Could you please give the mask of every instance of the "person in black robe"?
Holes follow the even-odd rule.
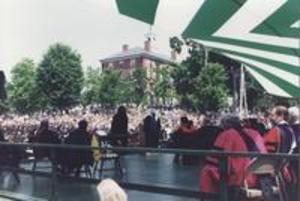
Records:
[[[2,71],[0,71],[0,101],[3,100],[5,100],[7,97],[6,93],[5,86],[6,81],[4,72]]]
[[[92,151],[90,150],[76,150],[72,149],[67,151],[67,155],[68,159],[67,163],[65,165],[64,170],[68,173],[75,171],[77,177],[78,175],[79,177],[81,167],[84,165],[91,165],[93,162],[93,158]],[[91,138],[90,135],[87,130],[88,123],[84,120],[81,120],[78,124],[78,128],[71,132],[65,141],[66,144],[75,145],[90,146],[91,142]]]
[[[203,126],[199,129],[196,131],[195,148],[196,149],[205,150],[209,150],[213,149],[214,146],[213,145],[218,135],[218,134],[222,132],[222,128],[213,124],[213,123],[209,117],[205,117]]]
[[[127,146],[128,140],[127,142],[128,134],[128,119],[126,109],[124,106],[120,106],[122,107],[119,107],[116,115],[114,115],[111,126],[111,129],[109,134],[111,139],[111,144],[117,146]]]
[[[36,134],[31,141],[35,143],[46,144],[59,144],[60,142],[58,136],[58,134],[53,131],[49,129],[49,124],[48,120],[43,120],[40,125],[39,129],[38,129]],[[57,154],[56,151],[57,151],[56,149],[53,155],[51,153],[51,149],[49,148],[34,148],[33,151],[34,151],[34,155],[37,160],[45,158],[48,158],[52,160],[55,160]]]
[[[150,147],[154,148],[158,147],[159,137],[159,129],[156,121],[153,115],[148,115],[144,120],[144,125],[143,130],[145,134],[145,145],[146,147]]]
[[[24,152],[22,148],[16,147],[0,146],[0,162],[1,166],[7,167],[18,168],[19,168],[20,163],[24,154]],[[4,134],[1,128],[0,129],[0,142],[6,142],[8,141],[4,138]],[[20,182],[19,176],[15,170],[12,170],[12,173],[18,183]],[[0,172],[1,174],[1,169]]]

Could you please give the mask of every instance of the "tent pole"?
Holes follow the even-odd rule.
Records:
[[[239,105],[239,111],[240,117],[242,117],[244,118],[248,116],[248,112],[247,99],[246,89],[245,78],[245,68],[244,64],[241,64],[240,81],[240,88]]]
[[[297,190],[297,200],[300,200],[300,183],[299,179],[300,173],[300,157],[298,157],[298,173]],[[299,111],[298,117],[298,121],[299,123],[300,113],[300,74],[298,77],[298,86],[299,94],[297,98],[298,102],[298,113]],[[298,59],[298,65],[299,65],[298,67],[300,68],[300,37],[298,40],[298,49],[297,53]],[[300,154],[300,148],[299,144],[300,146],[299,140],[300,142],[300,136],[296,136],[299,138],[296,139],[298,147],[298,154]],[[298,22],[298,27],[300,30],[300,19]]]
[[[239,102],[239,116],[242,117],[243,107],[243,80],[242,82],[243,78],[242,69],[243,69],[243,65],[241,62],[240,73],[240,87]]]

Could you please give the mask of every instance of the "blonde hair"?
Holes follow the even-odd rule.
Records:
[[[97,189],[100,197],[100,201],[127,201],[127,195],[123,189],[114,181],[111,179],[104,179],[97,187]]]

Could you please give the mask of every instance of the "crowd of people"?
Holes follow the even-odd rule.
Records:
[[[110,132],[112,122],[118,122],[120,121],[117,119],[113,121],[113,117],[116,111],[113,109],[107,109],[97,106],[86,106],[88,107],[78,106],[71,109],[62,111],[41,112],[30,115],[10,114],[6,114],[0,115],[0,127],[5,134],[5,138],[10,142],[27,142],[30,136],[34,134],[40,126],[40,122],[46,119],[48,120],[50,128],[61,136],[68,135],[69,132],[76,128],[78,121],[84,119],[89,123],[88,130],[89,132],[94,133]],[[167,133],[171,133],[172,131],[178,124],[179,118],[185,114],[184,110],[177,109],[167,110],[132,107],[126,109],[126,114],[128,118],[128,130],[129,134],[133,134],[140,130],[144,122],[143,120],[149,115],[156,114],[156,118],[160,120],[161,125]],[[199,115],[191,112],[189,116],[195,123],[200,124],[201,119]]]
[[[158,147],[163,138],[167,139],[166,131],[161,128],[169,129],[177,124],[176,119],[184,112],[180,110],[173,110],[173,112],[166,110],[155,110],[132,108],[127,109],[122,106],[116,111],[93,106],[94,107],[76,107],[66,111],[57,111],[45,113],[39,113],[31,115],[24,115],[8,114],[0,116],[0,121],[1,141],[13,143],[36,143],[59,144],[87,145],[98,146],[100,137],[107,137],[110,145],[115,146],[126,146],[128,145],[135,146]],[[95,160],[95,151],[78,151],[76,152],[60,149],[56,151],[55,160],[59,166],[62,173],[67,174],[74,172],[78,175],[82,166],[88,164],[92,165]],[[49,149],[41,148],[34,148],[33,152],[36,159],[49,158],[54,160]],[[73,159],[66,161],[65,158]],[[163,132],[166,135],[162,136]],[[195,114],[195,121],[197,119]]]
[[[1,141],[16,142],[32,142],[58,144],[58,143],[84,145],[91,145],[93,136],[110,136],[110,145],[119,146],[137,145],[148,147],[155,147],[164,146],[175,148],[227,151],[236,152],[283,153],[291,154],[298,153],[300,132],[299,112],[297,108],[287,108],[283,106],[278,106],[268,113],[242,119],[231,114],[205,115],[187,113],[181,110],[146,110],[142,108],[126,108],[122,106],[116,111],[94,107],[77,107],[67,111],[35,114],[31,116],[10,115],[8,114],[0,116]],[[252,175],[247,175],[246,170],[253,160],[249,157],[234,158],[230,157],[228,161],[228,177],[227,182],[230,190],[239,187],[246,179],[250,187],[259,185],[260,179]],[[219,159],[212,156],[202,158],[205,166],[201,169],[199,186],[201,192],[218,192],[220,180],[219,165]],[[82,164],[92,163],[93,159],[92,151],[73,152],[64,150],[64,154],[58,153],[56,159],[62,167],[62,171],[67,173],[75,170],[79,174]],[[294,189],[297,182],[297,164],[292,162],[284,164],[284,168],[287,183],[293,186],[289,189]],[[176,155],[174,159],[176,163],[186,163],[197,162],[199,158],[185,155]],[[44,148],[35,148],[40,155],[35,157],[42,157],[49,154]],[[65,164],[65,156],[71,159],[72,163]]]

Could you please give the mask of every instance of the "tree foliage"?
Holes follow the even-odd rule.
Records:
[[[176,53],[181,54],[183,45],[184,45],[184,42],[177,37],[173,37],[171,38],[170,39],[169,44],[171,49],[175,50]]]
[[[181,102],[185,105],[189,104],[185,102],[190,102],[188,96],[195,92],[195,88],[194,79],[198,76],[205,63],[205,51],[203,46],[197,43],[190,41],[185,41],[185,45],[187,46],[189,55],[180,65],[177,65],[172,73],[173,83],[177,93],[181,96]],[[183,42],[179,43],[178,41],[179,39],[175,37],[170,40],[170,46],[179,49],[183,47],[177,47],[184,44]],[[175,49],[175,51],[179,51],[177,50]],[[175,43],[177,44],[172,44]]]
[[[156,81],[154,87],[154,94],[157,99],[161,99],[163,104],[165,105],[167,100],[169,99],[173,99],[175,97],[175,93],[174,88],[172,84],[171,71],[173,67],[167,66],[164,67],[156,69]]]
[[[8,96],[9,102],[14,109],[18,112],[23,113],[30,113],[35,111],[41,108],[43,97],[37,87],[35,80],[36,75],[35,72],[36,68],[33,60],[29,59],[24,59],[16,64],[12,70],[11,75],[12,73],[12,79],[8,86]]]
[[[81,98],[81,102],[85,105],[93,104],[96,103],[100,102],[99,97],[100,88],[101,82],[101,76],[102,76],[100,68],[96,68],[88,67],[86,73],[85,77],[83,90]]]
[[[84,104],[92,104],[96,103],[111,107],[116,105],[124,101],[125,96],[124,95],[124,91],[126,90],[126,86],[125,80],[121,77],[121,73],[117,71],[113,70],[106,70],[102,71],[98,68],[99,69],[88,68],[85,82],[85,86],[83,92],[83,97],[82,99]]]
[[[122,75],[120,71],[109,69],[111,70],[104,70],[103,72],[99,69],[88,68],[86,75],[83,93],[82,98],[82,102],[85,104],[99,103],[106,106],[116,106],[117,104],[130,103],[134,103],[138,105],[142,103],[145,99],[146,81],[146,74],[144,70],[139,68],[133,71],[132,75]]]
[[[60,109],[71,106],[77,104],[80,100],[80,96],[82,88],[83,80],[83,74],[81,64],[81,57],[78,53],[73,50],[68,46],[58,43],[51,46],[43,57],[42,61],[37,69],[37,77],[36,77],[39,88],[48,98],[51,106],[56,107]]]
[[[182,46],[185,45],[188,49],[189,56],[180,64],[175,67],[171,74],[173,80],[173,84],[176,92],[178,94],[179,100],[182,106],[186,108],[193,108],[193,102],[191,99],[192,95],[194,94],[196,89],[195,82],[196,78],[198,77],[201,70],[205,64],[205,50],[203,46],[199,44],[192,41],[186,40],[184,42],[178,42],[181,40],[176,37],[170,38],[170,46],[177,52],[182,52]]]
[[[133,71],[129,78],[129,82],[130,84],[128,85],[129,89],[129,94],[131,97],[131,101],[129,101],[138,105],[145,102],[146,96],[147,80],[146,76],[146,72],[144,69],[140,68],[135,68],[137,69]]]
[[[225,71],[223,66],[219,64],[209,63],[208,65],[201,69],[199,76],[195,79],[195,91],[192,95],[192,99],[194,107],[199,110],[204,111],[217,111],[226,105],[228,96],[228,89],[225,83],[227,82],[228,76]]]
[[[117,71],[111,70],[105,70],[107,71],[103,71],[100,82],[98,94],[98,100],[101,104],[109,106],[114,106],[119,103],[121,98],[122,98],[122,80],[120,79],[121,75],[121,73]]]
[[[225,71],[223,66],[218,64],[207,63],[207,55],[204,46],[191,40],[184,40],[184,43],[180,41],[179,43],[180,39],[174,37],[170,39],[170,47],[174,50],[178,52],[182,52],[182,46],[185,45],[188,49],[188,57],[179,65],[175,67],[172,73],[173,83],[180,100],[182,106],[186,108],[191,108],[197,110],[207,110],[216,111],[226,103],[228,94],[228,88],[225,83],[228,81],[228,77]]]

